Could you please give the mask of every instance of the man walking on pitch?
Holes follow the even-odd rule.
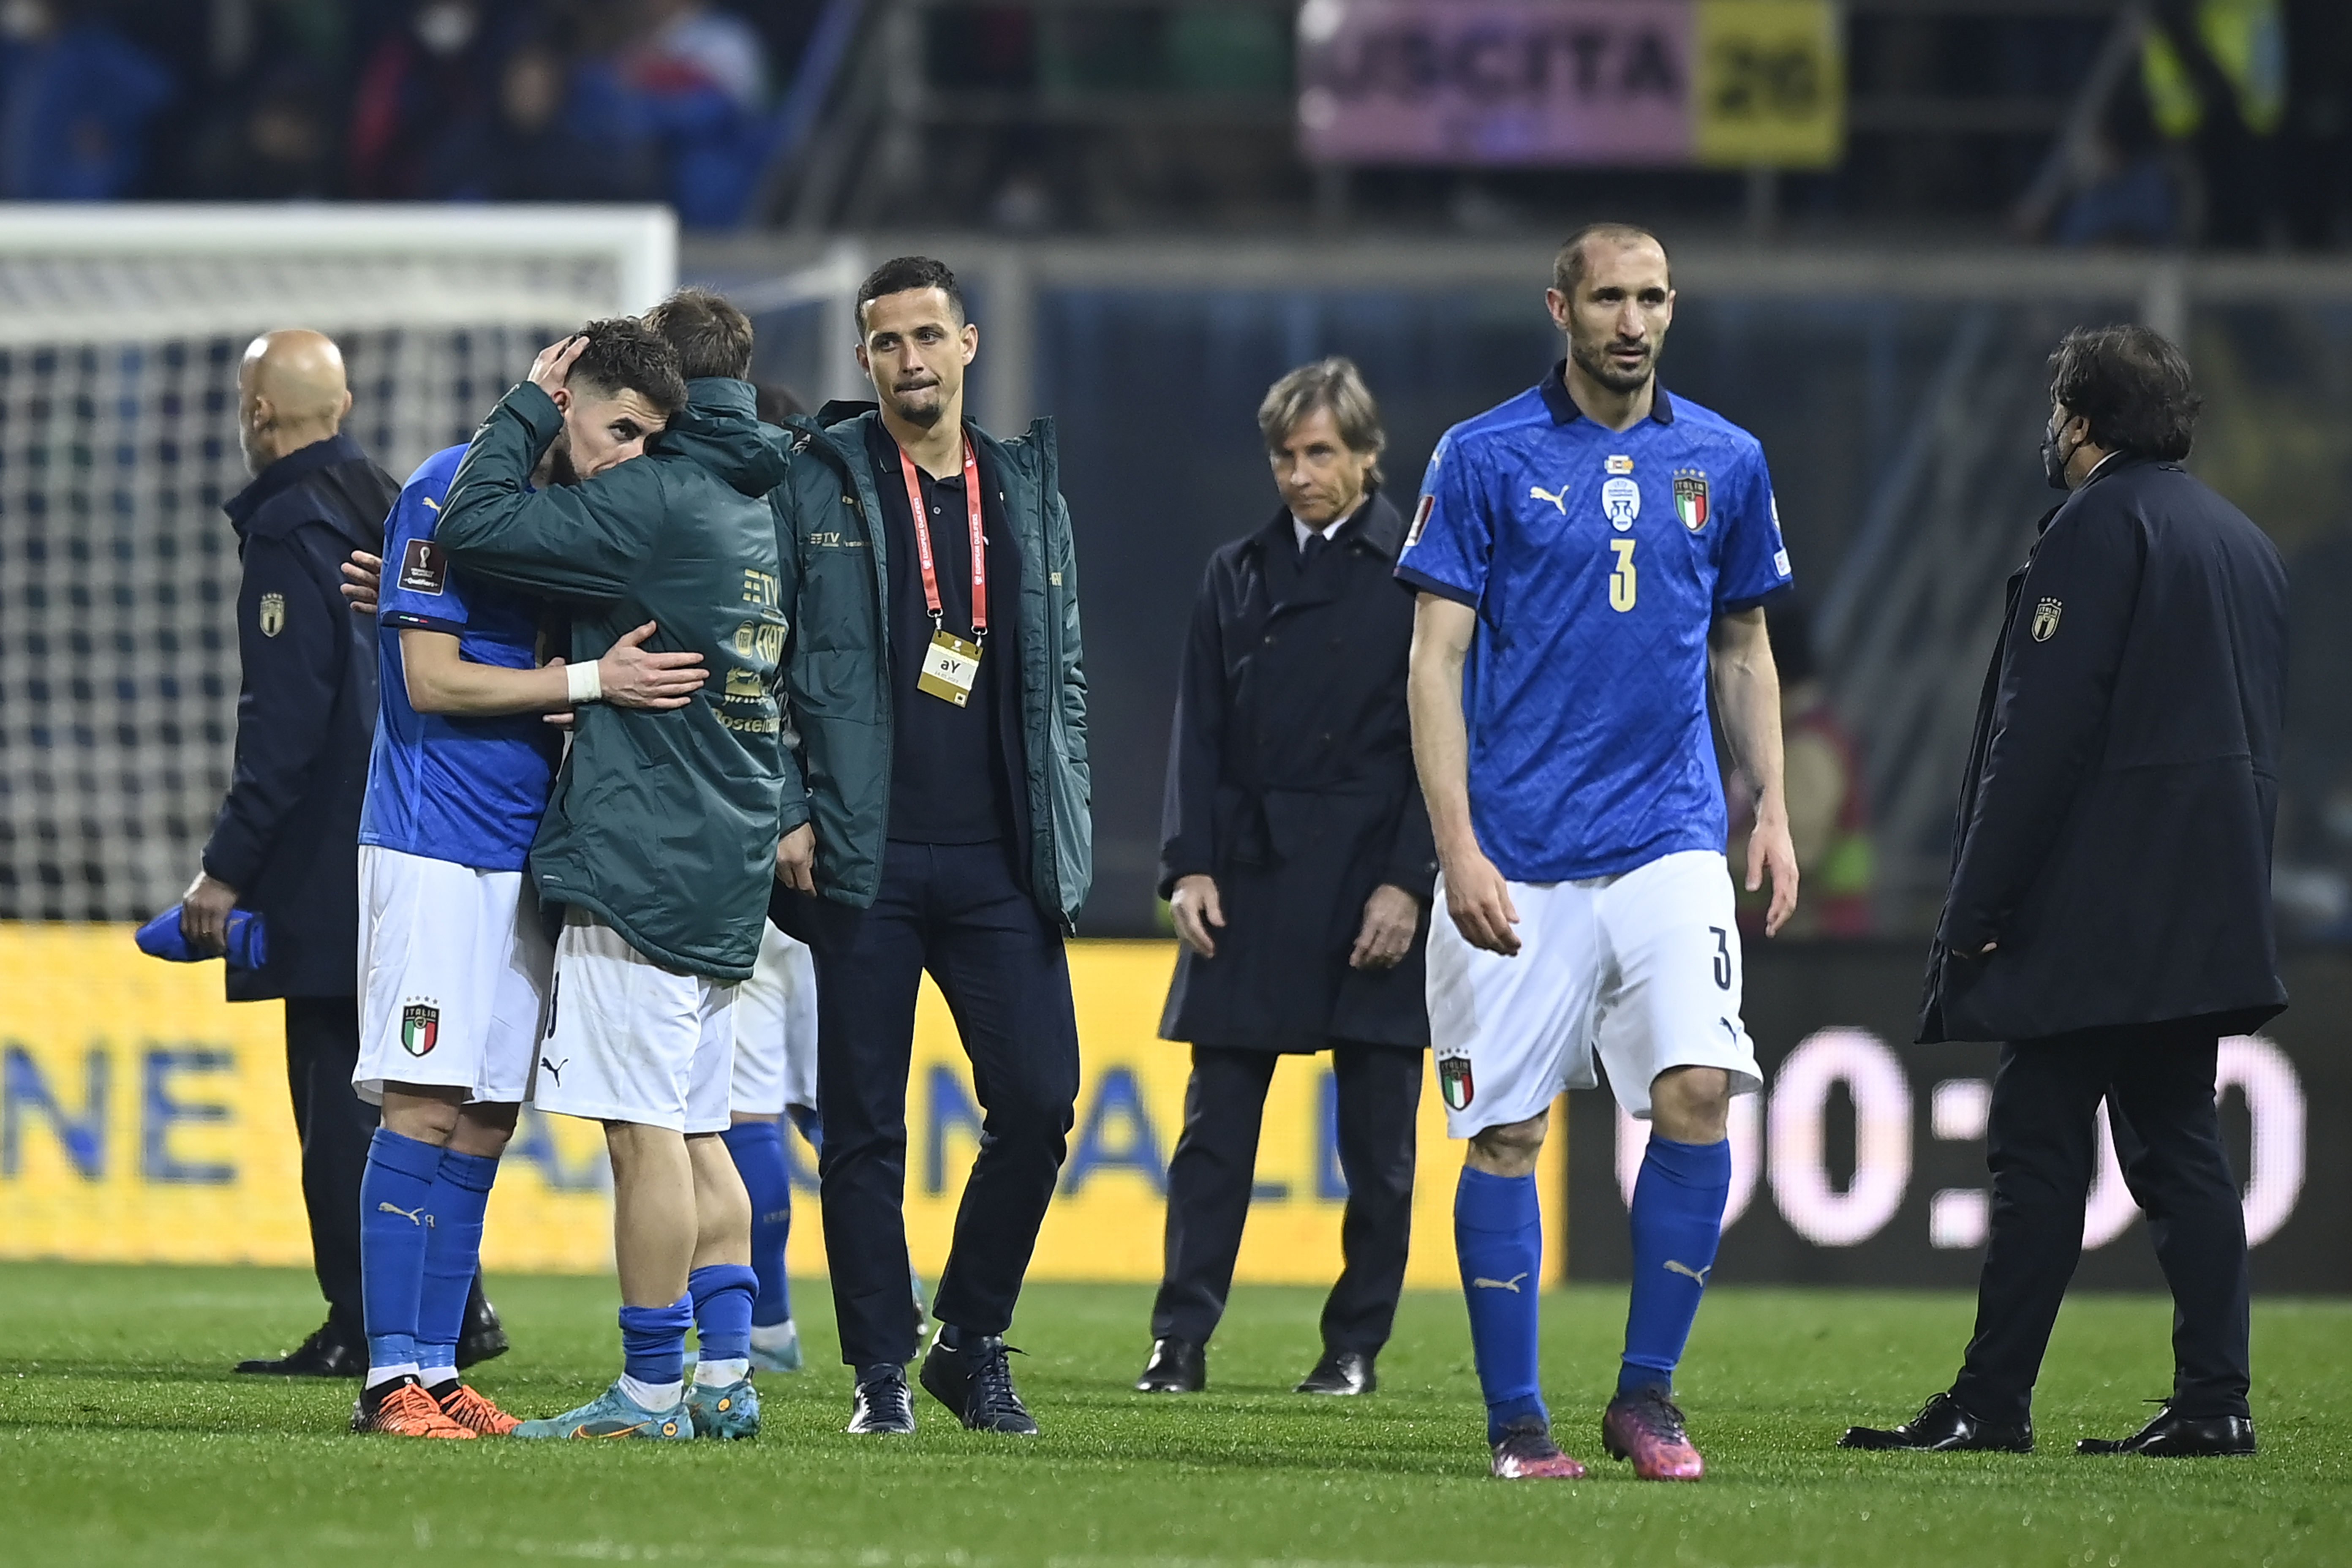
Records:
[[[458,1380],[453,1355],[467,1289],[477,1271],[488,1195],[530,1077],[552,958],[524,871],[561,751],[557,734],[541,717],[596,700],[659,710],[684,707],[709,674],[692,653],[645,654],[646,625],[591,666],[539,668],[540,603],[452,571],[436,532],[449,485],[468,448],[457,445],[426,458],[403,489],[384,531],[392,578],[381,589],[381,709],[360,831],[362,1044],[355,1081],[361,1096],[383,1108],[359,1195],[370,1366],[353,1429],[442,1437],[507,1434],[517,1423]],[[534,484],[574,484],[634,458],[686,401],[675,351],[641,321],[592,321],[566,384],[553,390],[562,428],[531,474]]]
[[[2284,1008],[2270,890],[2286,657],[2286,576],[2274,545],[2247,517],[2183,468],[2200,405],[2180,351],[2152,330],[2127,326],[2070,332],[2051,359],[2053,413],[2042,450],[2047,479],[2071,496],[2042,519],[2030,561],[2010,579],[2005,625],[1988,671],[1956,822],[1953,874],[1930,962],[1919,1040],[2001,1039],[1986,1141],[1993,1198],[1975,1330],[1955,1383],[1903,1426],[1848,1430],[1845,1448],[2031,1451],[2031,1394],[2080,1249],[2104,1098],[2129,1191],[2144,1212],[2174,1302],[2175,1387],[2157,1415],[2130,1437],[2081,1441],[2078,1453],[2183,1457],[2252,1455],[2257,1447],[2250,1410],[2250,1286],[2242,1193],[2229,1168],[2215,1105],[2219,1039],[2252,1030]]]
[[[783,924],[809,938],[817,977],[823,1220],[843,1357],[857,1373],[852,1433],[907,1433],[915,1426],[905,1370],[918,1347],[903,1214],[907,1089],[919,981],[929,972],[953,1011],[984,1112],[983,1131],[932,1309],[940,1329],[921,1371],[923,1385],[973,1429],[1033,1436],[1038,1428],[1013,1390],[1003,1338],[1064,1155],[1078,1080],[1078,1048],[1064,943],[1092,873],[1085,716],[1074,546],[1050,423],[1001,442],[963,419],[963,386],[980,341],[951,271],[933,259],[904,257],[882,265],[858,290],[859,356],[881,400],[878,411],[826,409],[795,446],[790,486],[777,497],[793,639],[785,671],[801,790],[787,790],[778,872],[787,888],[816,897],[782,900]]]
[[[542,1110],[602,1121],[613,1163],[625,1373],[603,1395],[576,1410],[515,1428],[526,1437],[750,1436],[758,1427],[747,1354],[752,1300],[749,1200],[725,1148],[735,986],[751,973],[774,863],[781,729],[772,685],[785,627],[777,595],[776,532],[767,499],[785,465],[752,418],[750,323],[720,299],[688,290],[648,313],[647,324],[679,349],[688,404],[647,455],[572,486],[529,490],[526,479],[562,426],[554,398],[586,346],[579,338],[549,348],[478,431],[452,485],[438,540],[457,570],[572,607],[572,658],[589,664],[647,620],[658,626],[656,651],[691,651],[724,676],[671,714],[586,706],[530,856],[539,897],[565,910],[532,1096]],[[698,1323],[702,1351],[691,1399],[683,1385],[684,1339]]]
[[[1660,387],[1655,370],[1675,303],[1664,248],[1643,230],[1607,224],[1581,230],[1559,251],[1547,302],[1569,351],[1543,384],[1448,432],[1433,456],[1397,575],[1420,591],[1410,681],[1414,753],[1436,840],[1446,920],[1433,922],[1427,954],[1432,1041],[1452,1135],[1471,1140],[1454,1208],[1456,1242],[1497,1478],[1577,1478],[1584,1470],[1552,1442],[1537,1364],[1542,1230],[1534,1175],[1552,1100],[1563,1089],[1593,1087],[1601,1064],[1622,1107],[1653,1125],[1632,1205],[1633,1279],[1622,1373],[1602,1420],[1603,1447],[1647,1479],[1696,1479],[1704,1468],[1672,1396],[1672,1378],[1713,1265],[1729,1181],[1728,1100],[1760,1087],[1753,1049],[1740,1020],[1740,953],[1707,702],[1711,679],[1723,728],[1759,795],[1746,881],[1772,880],[1768,933],[1794,910],[1797,877],[1782,790],[1779,696],[1760,601],[1791,582],[1763,457],[1753,437]]]

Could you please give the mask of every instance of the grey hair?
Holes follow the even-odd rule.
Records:
[[[1376,485],[1384,479],[1377,458],[1387,446],[1378,405],[1358,366],[1347,357],[1333,356],[1295,369],[1272,384],[1258,409],[1258,424],[1269,451],[1276,450],[1303,420],[1318,408],[1329,411],[1345,444],[1358,454],[1370,454],[1374,460],[1368,479]]]

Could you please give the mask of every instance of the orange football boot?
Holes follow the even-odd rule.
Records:
[[[366,1391],[355,1405],[351,1425],[353,1432],[387,1434],[400,1436],[472,1440],[477,1433],[451,1418],[413,1374],[377,1390]]]

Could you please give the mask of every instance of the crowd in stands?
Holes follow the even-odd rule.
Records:
[[[761,0],[730,6],[708,0],[0,0],[0,198],[50,201],[166,199],[670,202],[689,226],[721,229],[751,220],[781,121],[773,62],[792,60],[817,0]]]

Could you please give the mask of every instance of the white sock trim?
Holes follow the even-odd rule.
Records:
[[[744,1380],[749,1375],[750,1364],[748,1358],[732,1358],[719,1361],[698,1361],[694,1371],[694,1381],[698,1386],[724,1387]]]
[[[436,1387],[445,1383],[458,1380],[459,1374],[456,1366],[423,1367],[418,1373],[420,1381],[429,1388]]]
[[[751,1331],[751,1342],[753,1347],[764,1351],[778,1350],[796,1342],[798,1338],[794,1320],[787,1319],[779,1323],[769,1325],[753,1325]]]
[[[420,1370],[416,1363],[410,1362],[383,1367],[370,1366],[363,1386],[368,1391],[405,1376],[417,1375]]]
[[[667,1412],[678,1405],[682,1398],[684,1390],[683,1379],[658,1384],[643,1383],[625,1373],[617,1382],[623,1394],[644,1410],[656,1413]]]

